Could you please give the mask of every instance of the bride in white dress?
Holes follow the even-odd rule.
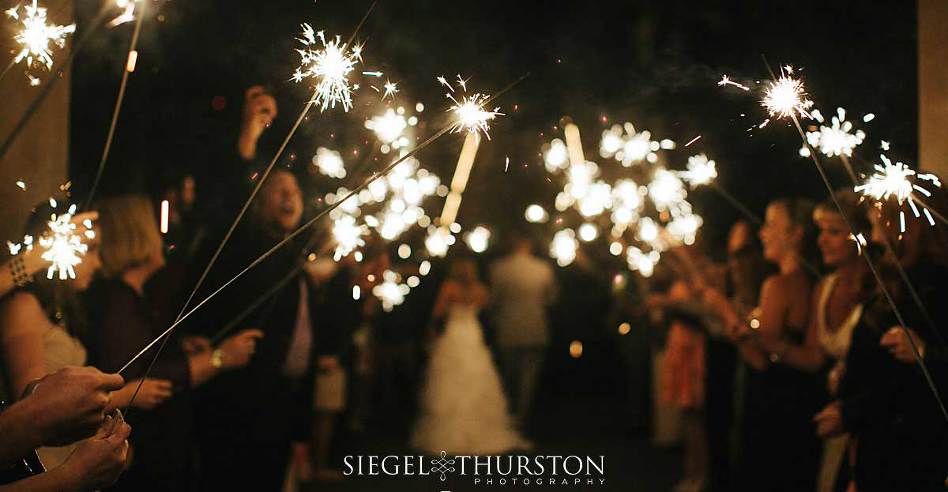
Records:
[[[514,428],[498,373],[483,336],[478,314],[488,300],[488,291],[478,278],[475,264],[471,260],[462,259],[453,261],[449,278],[441,287],[433,314],[435,320],[445,319],[445,330],[434,343],[421,394],[420,412],[412,437],[412,447],[435,456],[443,451],[450,455],[491,455],[529,448],[530,444]]]

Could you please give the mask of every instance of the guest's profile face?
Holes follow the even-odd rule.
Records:
[[[814,221],[819,231],[818,244],[824,264],[835,267],[840,265],[857,256],[857,248],[855,242],[851,238],[851,233],[842,216],[834,212],[818,208],[814,214]]]
[[[760,230],[760,237],[763,247],[763,255],[768,261],[775,262],[780,261],[787,254],[793,251],[794,238],[796,228],[790,219],[789,213],[781,203],[774,203],[767,207],[764,223]]]
[[[299,225],[302,215],[303,208],[302,195],[299,185],[294,175],[285,171],[277,171],[269,179],[268,183],[261,192],[261,218],[277,227],[284,232],[290,232]]]

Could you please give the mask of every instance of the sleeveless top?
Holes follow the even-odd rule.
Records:
[[[853,330],[862,315],[863,307],[860,303],[854,307],[836,330],[831,330],[827,322],[826,315],[830,297],[839,279],[838,274],[832,273],[826,277],[819,295],[816,315],[817,319],[817,332],[820,345],[827,354],[838,361],[843,360],[848,352]]]
[[[86,366],[87,356],[86,349],[78,339],[72,336],[63,328],[55,324],[43,336],[45,367],[46,374],[50,374],[68,366]],[[46,469],[52,469],[63,463],[75,447],[74,443],[63,447],[44,447],[37,450],[39,456]]]

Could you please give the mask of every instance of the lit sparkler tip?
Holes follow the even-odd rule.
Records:
[[[469,96],[464,96],[459,100],[448,94],[448,98],[455,103],[448,110],[453,113],[456,118],[452,131],[455,132],[467,131],[471,133],[481,133],[489,139],[490,121],[494,119],[499,115],[505,114],[500,112],[498,106],[491,110],[484,109],[484,104],[490,99],[489,95],[477,93]]]
[[[926,196],[931,196],[931,192],[922,185],[926,183],[937,188],[941,188],[941,183],[936,175],[924,173],[919,173],[900,162],[893,163],[887,156],[881,155],[882,164],[874,165],[875,172],[866,178],[864,183],[854,187],[854,191],[877,202],[882,202],[894,198],[900,208],[907,201],[915,217],[920,217],[919,207],[927,217],[931,215],[924,203],[918,202],[915,197],[916,192]],[[900,214],[900,230],[905,231],[904,210]],[[928,220],[933,225],[934,221]]]
[[[798,113],[803,116],[810,117],[808,111],[814,103],[809,100],[802,81],[791,77],[792,67],[787,66],[776,81],[771,81],[761,102],[771,117],[779,117],[784,118],[791,117]]]
[[[382,96],[383,101],[387,97],[392,97],[400,91],[397,87],[397,83],[387,80],[383,87],[384,88],[384,92]]]
[[[66,38],[75,32],[75,24],[65,25],[47,24],[47,9],[37,5],[37,0],[33,0],[31,4],[17,6],[7,10],[6,14],[21,23],[21,29],[13,38],[19,44],[21,48],[14,58],[14,63],[20,63],[24,61],[27,68],[26,74],[30,81],[31,85],[38,85],[39,79],[30,74],[28,70],[38,66],[50,70],[53,64],[52,52],[50,44],[60,48],[65,46]],[[23,16],[18,12],[22,6]]]
[[[324,31],[315,32],[309,24],[302,24],[302,33],[298,40],[305,48],[295,50],[300,54],[301,64],[292,75],[292,80],[299,82],[309,78],[315,79],[316,88],[311,102],[320,105],[321,112],[340,104],[345,112],[352,107],[351,93],[355,89],[349,85],[349,75],[361,60],[361,44],[351,48],[341,42],[339,35],[327,41]]]
[[[678,173],[681,178],[685,181],[693,188],[711,183],[717,177],[716,164],[714,160],[709,160],[707,156],[702,153],[688,158],[687,169],[686,171]]]
[[[721,87],[729,85],[736,87],[745,91],[749,91],[751,89],[744,85],[735,82],[730,79],[728,75],[723,75],[721,80],[716,84]]]

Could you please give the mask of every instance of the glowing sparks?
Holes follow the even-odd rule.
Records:
[[[490,97],[484,94],[477,93],[469,96],[465,96],[459,101],[448,93],[448,98],[452,100],[454,104],[449,110],[454,113],[456,119],[452,132],[467,131],[471,133],[476,133],[481,132],[490,140],[489,129],[489,122],[499,115],[504,115],[498,111],[499,107],[487,111],[483,106]]]
[[[476,253],[482,253],[488,249],[491,235],[490,230],[482,226],[477,226],[465,235],[465,242],[471,250]]]
[[[448,229],[441,227],[429,227],[429,233],[425,240],[425,247],[430,255],[436,257],[442,257],[446,255],[449,248],[455,242],[455,238]]]
[[[323,111],[329,108],[333,108],[338,104],[342,106],[344,111],[348,111],[352,105],[351,93],[353,89],[350,85],[349,75],[361,60],[361,47],[357,46],[351,48],[341,42],[339,36],[327,41],[323,31],[315,32],[309,24],[302,24],[302,36],[297,40],[305,46],[297,51],[301,57],[301,64],[292,77],[294,81],[301,82],[305,79],[315,79],[315,90],[312,100]]]
[[[675,212],[679,209],[687,194],[682,182],[676,174],[663,168],[657,168],[654,173],[651,181],[648,185],[648,194],[657,209],[661,211],[669,210]]]
[[[386,144],[392,144],[398,141],[402,137],[403,133],[408,126],[408,123],[404,116],[390,108],[383,114],[372,118],[365,121],[365,128],[372,130],[380,141]]]
[[[938,177],[932,174],[918,173],[899,161],[894,163],[883,154],[881,158],[883,164],[874,166],[876,171],[861,185],[856,186],[853,190],[879,202],[894,198],[900,207],[907,202],[916,218],[920,217],[923,212],[930,225],[935,225],[931,212],[922,204],[917,202],[915,198],[915,192],[930,198],[931,192],[922,185],[924,181],[935,187],[942,187]],[[900,214],[900,231],[905,232],[904,209]]]
[[[716,164],[714,160],[709,160],[707,156],[702,153],[688,158],[687,170],[679,173],[679,176],[693,188],[711,183],[717,177]]]
[[[52,279],[57,271],[59,280],[72,279],[76,277],[74,267],[82,262],[82,256],[87,252],[88,246],[83,242],[83,238],[92,239],[96,236],[91,227],[91,222],[87,221],[83,225],[85,229],[84,234],[80,234],[76,225],[73,221],[73,215],[77,209],[74,204],[66,214],[57,215],[53,214],[48,222],[48,231],[39,238],[39,244],[45,250],[41,257],[50,263],[47,272],[47,278]]]
[[[322,147],[318,147],[316,155],[312,158],[312,162],[322,174],[333,178],[340,179],[345,178],[347,174],[341,154],[336,151]]]
[[[64,25],[47,24],[47,8],[38,7],[37,0],[32,0],[31,4],[17,6],[7,10],[6,14],[13,19],[20,22],[21,29],[14,37],[15,42],[19,44],[21,48],[14,59],[14,63],[20,63],[24,61],[27,68],[27,73],[32,85],[36,85],[39,81],[29,73],[29,69],[39,66],[49,71],[53,64],[51,44],[59,48],[64,48],[67,37],[75,32],[76,24]]]
[[[604,158],[613,158],[621,163],[625,168],[646,161],[653,163],[657,162],[658,158],[657,152],[661,150],[669,150],[675,148],[675,142],[667,139],[660,141],[653,141],[649,130],[638,132],[632,123],[627,122],[623,125],[614,125],[602,133],[602,138],[600,142],[600,156]]]
[[[525,218],[528,222],[533,223],[541,223],[546,222],[549,218],[548,214],[545,209],[541,206],[537,204],[531,204],[526,208],[525,213]]]
[[[559,266],[564,267],[572,263],[575,259],[579,245],[576,239],[575,234],[571,229],[564,229],[557,232],[554,236],[550,245],[550,256],[556,260]]]
[[[809,100],[802,81],[792,77],[792,68],[788,66],[782,69],[780,77],[775,81],[770,81],[761,103],[771,117],[788,118],[798,114],[810,118],[808,111],[814,103]]]
[[[112,28],[125,23],[135,20],[134,14],[137,1],[135,0],[117,0],[116,4],[119,8],[124,9],[122,13],[109,22],[108,26]]]
[[[836,116],[831,117],[831,125],[827,126],[821,113],[816,110],[812,111],[812,117],[821,124],[818,131],[811,131],[806,133],[806,139],[811,147],[818,150],[828,157],[841,156],[851,157],[854,148],[862,143],[865,138],[865,133],[861,130],[853,131],[853,125],[850,121],[846,121],[846,111],[842,108],[838,108]],[[809,157],[809,149],[805,146],[800,149],[801,156]]]
[[[332,229],[332,235],[337,244],[334,253],[334,259],[337,261],[343,258],[365,244],[363,237],[368,231],[364,225],[357,225],[355,219],[349,216],[344,216],[335,220]]]
[[[569,161],[567,148],[564,142],[560,139],[556,138],[551,141],[549,145],[544,146],[543,154],[545,166],[548,171],[552,173],[567,167]]]
[[[411,288],[407,285],[401,282],[401,276],[390,270],[386,270],[383,274],[383,281],[377,285],[372,290],[372,294],[381,302],[383,309],[387,312],[392,311],[394,307],[402,304],[409,293]]]
[[[728,75],[723,75],[721,80],[716,84],[721,87],[729,85],[736,87],[745,91],[749,91],[751,89],[744,85],[735,82],[730,79]]]
[[[448,111],[454,114],[455,121],[452,127],[452,133],[463,131],[467,131],[471,133],[482,133],[489,139],[490,121],[504,114],[499,112],[499,106],[489,111],[484,106],[491,99],[490,95],[478,93],[462,96],[460,100],[454,97],[455,90],[452,86],[443,76],[437,77],[438,82],[447,87],[451,91],[445,95],[453,104]],[[463,91],[467,91],[466,82],[459,74],[456,81]]]
[[[383,87],[384,91],[382,97],[383,101],[387,97],[392,97],[400,91],[397,87],[397,83],[392,82],[387,80]]]

